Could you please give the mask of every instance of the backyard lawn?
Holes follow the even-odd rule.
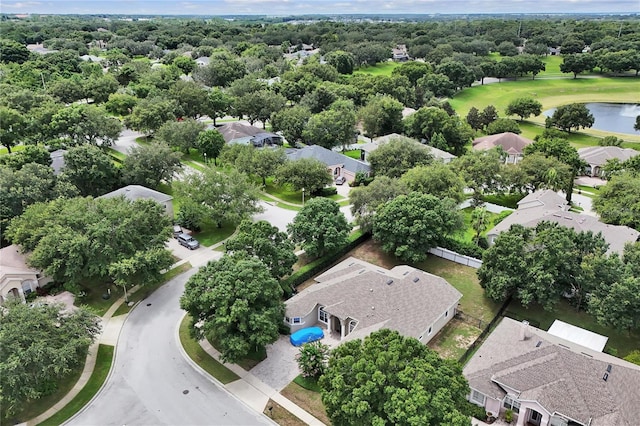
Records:
[[[373,66],[361,67],[355,70],[354,69],[354,74],[362,74],[381,75],[390,76],[392,72],[396,67],[400,65],[399,63],[391,61],[380,63]]]

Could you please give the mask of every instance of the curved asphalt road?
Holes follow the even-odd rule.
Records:
[[[184,312],[179,307],[179,300],[187,280],[198,268],[193,269],[173,279],[140,303],[129,315],[120,334],[113,370],[100,394],[77,416],[66,424],[83,426],[96,425],[241,425],[272,424],[267,418],[251,410],[221,387],[199,373],[184,358],[176,341],[177,326]]]

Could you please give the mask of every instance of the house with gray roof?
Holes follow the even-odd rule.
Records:
[[[304,158],[314,158],[325,164],[331,173],[334,179],[340,176],[344,176],[347,182],[353,182],[358,171],[364,173],[368,176],[371,171],[370,165],[362,161],[357,160],[342,154],[317,145],[312,145],[297,149],[288,149],[286,153],[288,160],[296,160]]]
[[[595,234],[600,233],[609,246],[608,253],[616,252],[622,254],[626,243],[639,241],[640,233],[631,227],[606,224],[600,221],[597,217],[568,211],[566,201],[552,191],[536,191],[521,200],[518,204],[518,209],[509,215],[493,228],[486,233],[489,244],[493,244],[500,233],[507,231],[515,224],[533,228],[543,221],[549,221],[573,229],[577,232],[585,232],[590,231]]]
[[[359,145],[356,148],[361,150],[361,160],[367,162],[367,156],[372,152],[378,149],[383,144],[388,143],[391,141],[399,139],[408,140],[416,143],[428,150],[435,159],[441,161],[446,164],[457,158],[455,155],[431,146],[424,144],[422,144],[417,140],[395,133],[378,137],[372,140],[370,143]]]
[[[52,167],[54,171],[54,175],[59,175],[65,167],[65,163],[64,156],[68,150],[61,149],[57,149],[57,150],[50,152],[51,163],[51,167]]]
[[[374,331],[384,328],[395,330],[404,336],[416,338],[426,344],[434,336],[455,316],[462,294],[443,278],[406,265],[400,265],[388,270],[356,258],[350,257],[314,279],[317,282],[286,301],[286,313],[285,322],[293,332],[307,327],[318,326],[323,328],[333,337],[342,341],[364,337]]]
[[[602,177],[602,168],[607,162],[607,161],[616,159],[622,162],[626,161],[640,154],[640,151],[628,148],[622,148],[614,146],[596,146],[577,149],[580,157],[587,165],[584,171],[585,174],[594,177]]]
[[[259,128],[242,122],[236,121],[238,122],[232,122],[226,123],[214,129],[221,133],[224,139],[227,144],[248,144],[251,142],[251,138],[261,133],[265,133],[265,130]]]
[[[536,328],[509,318],[503,318],[462,370],[471,389],[468,399],[496,416],[510,408],[517,417],[516,426],[567,426],[571,425],[594,426],[637,426],[640,412],[640,366],[628,362]]]
[[[131,201],[135,201],[141,199],[145,199],[152,200],[163,206],[167,215],[173,220],[174,216],[172,201],[172,196],[163,193],[146,187],[141,185],[129,185],[103,195],[97,198],[112,198],[122,196]]]

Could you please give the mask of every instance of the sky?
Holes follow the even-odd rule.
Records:
[[[23,1],[0,0],[0,13],[75,14],[133,14],[156,15],[231,15],[254,14],[274,16],[285,15],[324,14],[435,14],[518,13],[640,13],[640,0],[350,0],[217,0],[209,1],[199,0],[179,1],[157,0],[52,0]]]

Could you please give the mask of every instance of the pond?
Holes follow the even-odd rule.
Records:
[[[595,121],[592,128],[603,131],[631,134],[640,134],[634,127],[636,116],[640,115],[640,105],[636,104],[597,103],[585,103],[586,106],[594,117]],[[542,112],[546,116],[552,116],[556,109],[555,108]]]

